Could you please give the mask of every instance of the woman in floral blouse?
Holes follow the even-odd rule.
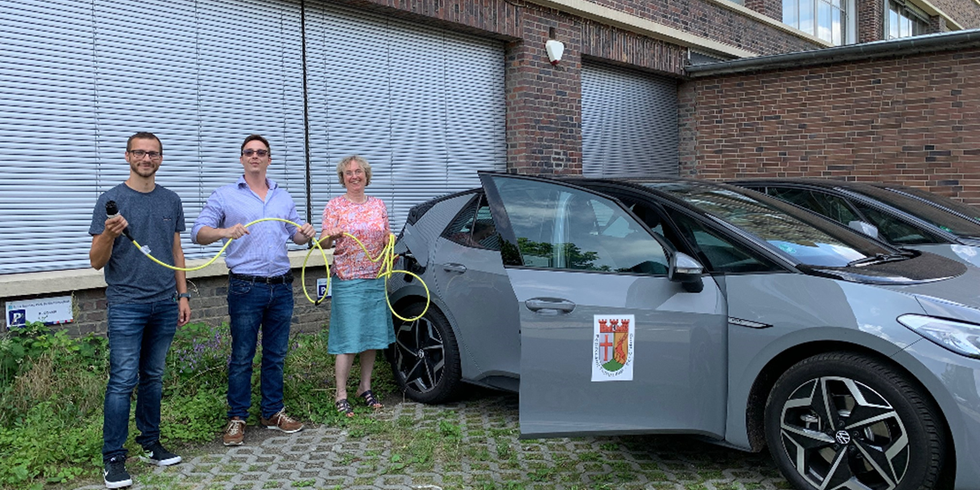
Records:
[[[387,305],[384,279],[376,278],[383,261],[373,262],[368,258],[376,258],[387,245],[390,233],[386,206],[382,200],[365,194],[365,189],[370,183],[372,174],[370,164],[360,156],[353,155],[342,159],[337,167],[338,178],[346,190],[345,194],[330,200],[323,211],[320,236],[322,247],[335,246],[332,269],[333,274],[328,353],[336,355],[335,369],[336,385],[335,405],[338,411],[352,418],[354,412],[347,395],[347,381],[356,355],[360,353],[360,379],[356,393],[370,408],[379,409],[384,408],[371,391],[371,376],[378,349],[383,349],[395,341],[392,320]],[[345,235],[354,235],[367,248],[367,254],[356,241]]]

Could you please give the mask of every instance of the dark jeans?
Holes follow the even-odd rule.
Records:
[[[232,352],[229,364],[228,418],[236,416],[247,419],[251,401],[251,381],[253,360],[255,355],[260,326],[262,334],[261,389],[262,399],[260,408],[262,416],[268,418],[283,409],[283,368],[288,346],[289,335],[294,303],[291,283],[279,284],[267,284],[229,278],[228,305],[231,324]]]
[[[104,462],[118,456],[126,457],[126,451],[123,446],[128,436],[129,418],[133,390],[139,384],[135,417],[140,435],[135,439],[139,444],[146,446],[158,440],[161,412],[162,385],[166,356],[176,331],[178,316],[178,305],[171,300],[148,304],[128,304],[110,305],[107,310],[110,370],[104,404],[104,435],[103,456]]]

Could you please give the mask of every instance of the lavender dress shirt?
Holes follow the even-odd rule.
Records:
[[[306,223],[298,215],[294,201],[288,192],[271,179],[266,178],[269,189],[265,202],[249,188],[242,175],[236,183],[220,187],[213,191],[192,228],[191,237],[195,244],[201,227],[224,228],[240,223],[244,225],[261,218],[279,218],[289,220],[302,226]],[[283,275],[290,270],[287,243],[299,230],[296,226],[279,221],[265,221],[248,226],[249,233],[233,241],[226,250],[226,265],[233,273],[269,277]]]

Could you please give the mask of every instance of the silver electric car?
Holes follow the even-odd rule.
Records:
[[[927,252],[900,250],[805,210],[751,190],[716,183],[670,179],[644,181],[560,180],[481,172],[482,188],[439,198],[414,207],[398,240],[399,267],[419,275],[432,296],[427,308],[423,282],[403,274],[389,280],[390,301],[403,317],[422,315],[419,320],[395,323],[397,341],[387,354],[406,396],[432,404],[450,399],[464,382],[520,392],[520,427],[523,438],[607,434],[690,433],[745,451],[768,449],[786,478],[798,489],[859,489],[980,488],[980,270]]]
[[[928,251],[980,267],[980,209],[927,191],[895,184],[841,181],[837,180],[784,178],[780,179],[758,179],[734,181],[730,183],[759,191],[790,202],[850,226],[899,247]]]

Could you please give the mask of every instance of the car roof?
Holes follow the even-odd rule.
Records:
[[[724,182],[676,177],[642,177],[596,178],[572,176],[561,179],[565,182],[579,185],[587,188],[593,185],[600,184],[613,185],[621,187],[632,188],[641,192],[656,194],[663,199],[671,201],[702,214],[701,210],[688,204],[674,193],[668,191],[667,187],[672,185],[676,188],[698,189],[696,188],[726,189],[740,193],[750,192],[754,194],[756,191],[737,186]],[[765,201],[775,200],[771,197],[761,193],[759,198]],[[663,184],[665,188],[659,188],[647,184]]]
[[[878,182],[858,181],[850,181],[834,179],[806,178],[752,178],[750,179],[740,179],[728,180],[727,182],[734,185],[767,185],[792,184],[809,186],[827,189],[840,188],[859,192],[863,189],[875,188],[880,189],[885,189],[889,188],[900,189],[906,188],[906,186],[895,184]]]

